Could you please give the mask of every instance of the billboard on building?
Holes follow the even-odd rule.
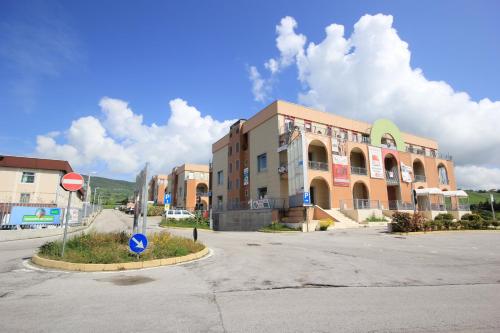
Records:
[[[243,173],[243,185],[246,186],[249,184],[249,168],[247,167],[248,168],[244,168]]]
[[[372,146],[367,147],[369,151],[370,169],[370,175],[373,179],[374,178],[384,179],[384,172],[381,148]]]
[[[348,160],[347,156],[332,155],[333,159],[333,182],[335,186],[342,186],[346,187],[349,186],[349,171]]]
[[[54,207],[35,207],[13,206],[10,214],[9,225],[34,224],[44,224],[48,225],[53,224],[61,224],[61,209]]]
[[[411,174],[412,172],[412,167],[410,166],[405,165],[402,161],[400,164],[401,170],[401,174],[403,182],[410,183],[412,182]]]

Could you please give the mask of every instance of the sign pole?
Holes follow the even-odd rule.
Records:
[[[494,207],[494,198],[493,194],[490,193],[490,201],[492,213],[492,217],[493,221],[496,221],[496,217]]]
[[[64,230],[63,241],[61,254],[61,258],[64,256],[65,248],[67,237],[67,232],[69,221],[70,211],[72,195],[73,192],[71,190],[69,193],[68,203],[65,216],[66,217],[65,220],[66,220]]]
[[[143,217],[142,233],[146,235],[147,221],[147,211],[148,191],[147,174],[149,162],[145,165],[143,176],[144,185],[143,183],[142,207]]]

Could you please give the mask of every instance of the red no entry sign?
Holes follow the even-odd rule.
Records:
[[[61,184],[65,190],[73,192],[73,191],[77,191],[81,189],[83,185],[84,181],[82,176],[79,174],[72,172],[63,176],[62,181],[61,179]]]

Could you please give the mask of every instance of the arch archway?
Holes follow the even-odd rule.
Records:
[[[351,172],[352,174],[363,175],[367,175],[366,160],[366,158],[363,152],[360,148],[355,147],[351,150],[350,155],[350,160]]]
[[[449,183],[448,175],[446,166],[444,164],[440,163],[438,166],[438,170],[439,182],[441,185],[448,185]]]
[[[198,183],[196,187],[196,192],[197,196],[206,196],[208,193],[208,185],[204,183]]]
[[[309,168],[317,170],[321,170],[328,171],[328,154],[327,149],[325,145],[322,141],[318,140],[314,140],[309,143],[308,148],[308,154]]]
[[[357,181],[353,186],[352,192],[353,196],[353,205],[354,209],[358,209],[369,208],[369,192],[368,188],[364,182],[360,181]]]
[[[425,170],[424,165],[420,159],[415,159],[413,162],[413,167],[414,181],[417,182],[425,182],[426,180]]]
[[[310,189],[311,203],[320,207],[324,209],[330,209],[330,190],[329,186],[327,182],[324,178],[320,177],[315,177],[310,184]]]

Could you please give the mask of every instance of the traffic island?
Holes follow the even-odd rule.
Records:
[[[149,235],[149,246],[139,255],[132,253],[129,248],[129,235],[123,232],[103,234],[93,233],[85,235],[83,234],[69,239],[66,245],[64,257],[60,256],[62,245],[61,241],[48,242],[40,247],[39,252],[32,257],[32,263],[44,267],[64,270],[89,272],[131,270],[171,265],[190,261],[202,258],[209,253],[209,249],[202,244],[183,237],[174,236],[166,232]]]

